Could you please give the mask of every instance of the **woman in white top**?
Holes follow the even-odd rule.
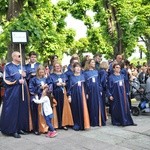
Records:
[[[57,133],[54,129],[53,125],[52,125],[51,121],[53,117],[53,113],[49,97],[49,92],[50,94],[48,87],[45,87],[43,90],[42,95],[40,99],[39,100],[37,95],[33,100],[34,102],[38,104],[42,104],[42,112],[45,118],[46,123],[49,127],[49,130],[47,135],[46,136],[51,138],[56,136],[57,134]]]

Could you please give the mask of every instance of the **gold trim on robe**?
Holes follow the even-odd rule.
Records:
[[[66,125],[73,126],[74,125],[73,120],[72,114],[70,106],[66,92],[65,88],[64,90],[64,103],[63,107],[62,122],[62,126],[68,126]]]
[[[101,128],[102,124],[102,118],[101,113],[100,102],[99,103],[99,125]]]
[[[53,107],[52,105],[53,109],[53,113],[54,117],[53,116],[52,122],[53,126],[55,129],[58,128],[58,123],[57,112],[56,108],[57,104],[57,102],[53,97]]]
[[[48,127],[46,123],[45,119],[41,112],[42,106],[41,104],[38,104],[38,118],[39,128],[39,132],[44,133],[48,132]]]
[[[84,117],[83,115],[84,121],[84,129],[89,129],[90,127],[89,113],[88,112],[87,104],[85,96],[84,88],[82,85],[82,90],[83,104],[83,113]]]

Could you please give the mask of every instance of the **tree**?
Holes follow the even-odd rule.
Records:
[[[2,15],[6,15],[6,19],[7,21],[11,21],[12,18],[17,17],[18,17],[19,13],[22,11],[24,2],[26,0],[20,0],[18,1],[14,0],[10,0],[8,1],[4,0],[2,3],[1,7],[1,11],[0,14]],[[11,55],[12,51],[17,50],[19,50],[19,45],[11,43],[12,44],[9,44],[8,59],[9,60],[11,60]],[[1,18],[2,20],[2,17]]]
[[[148,64],[149,66],[150,64],[150,10],[149,12],[150,8],[150,1],[148,0],[143,0],[141,4],[141,9],[139,9],[139,15],[138,17],[143,19],[139,21],[142,21],[141,36],[140,36],[143,41],[144,42],[146,46],[146,50],[145,52]],[[145,51],[144,47],[142,50],[144,49]]]
[[[67,50],[71,45],[74,39],[75,33],[73,30],[65,28],[65,22],[64,20],[67,15],[67,3],[65,2],[61,2],[57,4],[59,5],[54,5],[48,0],[23,0],[25,1],[21,1],[22,6],[21,12],[19,13],[9,20],[4,19],[4,15],[7,13],[8,9],[7,8],[4,14],[3,12],[3,18],[2,22],[4,32],[0,35],[0,39],[1,37],[2,41],[0,44],[0,49],[7,52],[7,45],[9,45],[10,41],[10,31],[15,30],[23,30],[28,31],[29,37],[29,42],[26,46],[26,53],[27,53],[32,50],[33,50],[40,54],[40,59],[41,61],[45,61],[49,55],[56,54],[61,57],[64,52],[67,52]],[[13,51],[14,50],[11,46],[11,50]],[[16,3],[19,3],[20,1],[16,1]],[[8,52],[9,56],[11,55]]]
[[[80,1],[72,1],[70,11],[71,13],[74,17],[83,21],[87,27],[87,34],[89,42],[89,48],[93,51],[99,51],[107,55],[107,57],[113,57],[118,54],[124,54],[127,59],[134,51],[135,46],[137,46],[139,37],[141,35],[143,35],[143,30],[145,30],[148,26],[147,21],[148,21],[141,12],[149,8],[148,0],[143,1],[141,0],[125,0],[127,1],[121,0],[100,0],[102,1],[96,0],[92,0],[84,1],[86,0]],[[95,14],[93,18],[89,18],[85,13],[90,10],[93,10],[94,14]],[[95,28],[93,24],[95,23],[93,22],[98,22],[100,24],[99,27]],[[148,10],[144,14],[149,14]],[[145,5],[144,9],[143,5]],[[91,20],[94,18],[92,22]]]
[[[10,31],[15,30],[27,30],[29,34],[29,42],[26,46],[26,53],[32,50],[37,51],[40,55],[40,60],[45,60],[49,55],[56,54],[61,57],[63,53],[71,54],[76,52],[80,54],[87,51],[94,54],[98,52],[104,54],[107,58],[111,58],[118,54],[124,54],[127,59],[134,51],[135,46],[137,46],[139,37],[141,36],[147,47],[146,54],[149,61],[150,59],[150,4],[149,0],[91,0],[73,0],[61,1],[54,5],[48,0],[11,0],[9,1],[5,0],[1,1],[0,12],[1,17],[0,18],[1,22],[4,32],[0,36],[1,41],[0,46],[0,54],[6,54],[3,52],[7,52],[7,45],[10,45]],[[79,19],[83,21],[87,28],[87,37],[75,41],[75,31],[71,29],[66,29],[66,24],[65,19],[68,14],[71,14],[74,18]],[[87,12],[90,12],[94,15],[90,16]],[[13,13],[8,13],[11,9]]]

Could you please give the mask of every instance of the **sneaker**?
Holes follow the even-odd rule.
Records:
[[[51,138],[55,137],[57,134],[56,130],[55,132],[54,130],[52,133],[51,131],[50,138]]]
[[[52,132],[50,131],[48,131],[48,134],[47,132],[46,137],[50,137]]]

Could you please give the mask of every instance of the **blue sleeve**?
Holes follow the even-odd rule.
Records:
[[[108,98],[113,95],[112,94],[113,89],[112,91],[113,85],[113,78],[112,80],[111,75],[108,79],[108,86],[106,94],[107,94]]]
[[[67,96],[71,96],[71,91],[72,83],[71,78],[70,78],[67,83]]]
[[[34,95],[38,93],[37,90],[37,86],[35,80],[35,78],[32,78],[29,82],[29,90],[31,95]]]

